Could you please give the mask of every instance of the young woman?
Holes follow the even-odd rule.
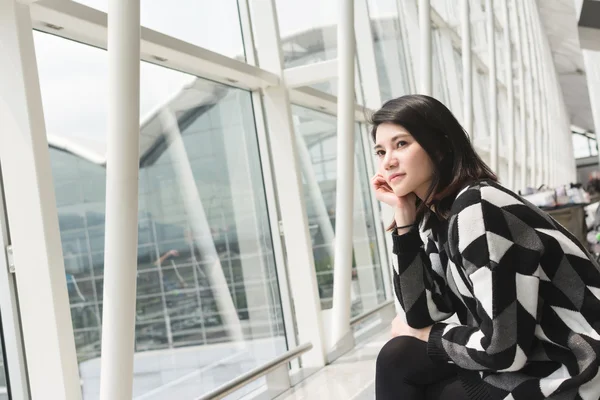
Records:
[[[392,227],[394,282],[395,291],[406,317],[397,316],[392,325],[392,339],[382,349],[377,359],[376,382],[376,399],[512,400],[565,399],[600,400],[600,271],[581,244],[564,228],[541,210],[497,183],[497,178],[476,153],[461,125],[444,105],[429,96],[412,95],[389,101],[372,116],[372,135],[380,164],[379,173],[371,180],[377,199],[393,207],[396,217]],[[456,313],[459,323],[445,321]]]

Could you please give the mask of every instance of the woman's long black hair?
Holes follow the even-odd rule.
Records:
[[[370,121],[372,125],[371,135],[374,143],[376,139],[377,128],[384,123],[390,123],[402,126],[407,130],[428,154],[434,164],[434,173],[431,185],[425,198],[419,201],[418,218],[422,218],[427,206],[434,206],[435,214],[440,218],[444,219],[448,216],[455,197],[461,189],[473,181],[485,179],[497,181],[497,177],[479,156],[474,149],[466,132],[452,113],[444,104],[432,97],[424,95],[406,95],[386,102],[382,107],[371,116]],[[390,228],[395,228],[395,223]]]

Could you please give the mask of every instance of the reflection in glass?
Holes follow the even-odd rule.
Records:
[[[270,360],[287,349],[268,217],[250,93],[144,63],[142,67],[142,111],[140,133],[138,260],[134,374],[134,398],[155,399],[192,399]],[[74,331],[84,399],[97,399],[99,394],[100,353],[104,274],[106,96],[90,96],[90,90],[106,85],[106,52],[44,34],[35,34],[44,106],[50,104],[46,113],[52,170],[56,191],[59,220]],[[53,43],[53,50],[69,55],[69,62],[53,56],[45,47]],[[93,63],[101,68],[84,69]],[[61,104],[61,110],[52,107],[56,102]]]
[[[368,5],[374,43],[375,57],[382,102],[410,93],[410,84],[407,66],[408,58],[404,51],[405,47],[403,42],[405,39],[400,25],[398,5],[396,1],[384,0],[369,0]]]
[[[276,0],[278,18],[285,68],[299,66],[322,61],[335,59],[337,55],[337,2],[329,0],[305,0],[301,1],[295,0]]]
[[[337,138],[335,117],[295,106],[292,109],[294,117],[297,145],[303,178],[308,220],[312,241],[319,293],[323,310],[331,308],[333,291],[333,252],[335,225],[335,211],[337,168]],[[352,270],[352,315],[371,309],[384,300],[384,291],[375,230],[375,223],[372,210],[369,180],[366,169],[366,162],[362,145],[361,130],[357,127],[353,138],[356,148],[353,236],[354,252]]]
[[[432,71],[433,97],[434,97],[443,103],[448,106],[450,105],[446,93],[448,86],[448,79],[455,79],[455,77],[448,77],[446,74],[446,69],[442,66],[443,56],[440,46],[441,46],[441,42],[439,29],[434,29],[432,33]]]
[[[245,61],[243,42],[237,0],[223,0],[214,2],[209,0],[173,0],[168,2],[164,1],[142,1],[140,11],[141,25],[145,27],[195,45],[227,56]],[[108,13],[108,0],[74,0],[78,2]]]

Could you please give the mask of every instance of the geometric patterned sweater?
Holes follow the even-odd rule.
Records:
[[[537,207],[495,182],[484,180],[469,185],[457,195],[448,218],[431,229],[425,229],[426,216],[418,228],[402,235],[393,234],[394,289],[410,326],[417,329],[433,325],[427,347],[429,357],[435,361],[452,363],[459,367],[460,378],[471,399],[475,400],[600,399],[600,269],[580,243],[565,228]],[[455,313],[460,323],[443,322]]]

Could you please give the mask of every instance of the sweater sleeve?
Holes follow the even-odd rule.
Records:
[[[393,251],[395,258],[392,263],[394,267],[393,281],[396,294],[402,307],[405,312],[408,325],[416,329],[420,329],[430,326],[435,322],[445,320],[454,313],[446,284],[444,278],[433,270],[432,261],[423,247],[423,243],[417,230],[412,230],[402,235],[393,234]],[[434,253],[430,257],[438,256]],[[439,262],[439,258],[435,261]]]
[[[527,223],[528,215],[534,217],[535,211],[521,203],[516,197],[495,187],[483,186],[470,189],[458,197],[453,207],[453,215],[450,220],[448,243],[453,260],[448,266],[466,306],[475,317],[478,326],[437,323],[432,328],[428,344],[428,353],[431,358],[451,362],[464,369],[484,371],[517,371],[523,368],[528,358],[536,329],[539,279],[539,263],[543,250],[543,245],[534,228]],[[519,218],[512,213],[517,208]]]

